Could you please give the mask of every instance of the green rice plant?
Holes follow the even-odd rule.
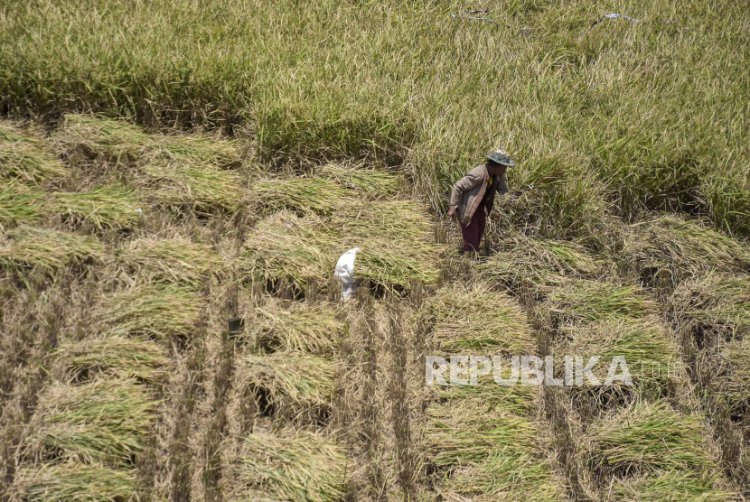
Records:
[[[138,499],[138,488],[135,469],[117,469],[96,465],[89,465],[73,462],[36,466],[24,466],[16,473],[15,484],[23,499],[32,502],[56,502],[63,501],[90,502],[119,502],[134,501]]]
[[[141,191],[157,204],[175,207],[191,206],[200,212],[210,212],[216,210],[233,211],[237,209],[242,202],[243,192],[239,175],[235,172],[222,170],[210,165],[183,165],[160,162],[155,162],[144,165],[143,170],[146,176],[135,181],[141,185]]]
[[[707,276],[681,284],[675,291],[671,299],[671,306],[681,331],[686,334],[692,334],[700,345],[707,346],[721,339],[741,339],[750,334],[750,274],[708,274]]]
[[[71,265],[78,265],[93,261],[99,261],[103,260],[105,252],[104,246],[96,239],[92,237],[34,227],[21,226],[8,232],[6,241],[0,244],[0,267],[9,270],[19,270],[35,269],[51,274],[58,270]]]
[[[607,491],[605,500],[628,502],[682,502],[686,500],[701,502],[724,502],[737,500],[737,494],[717,486],[717,479],[710,477],[703,477],[691,472],[687,472],[679,471],[669,471],[655,475],[648,475],[632,478],[616,479]]]
[[[553,327],[568,324],[582,324],[611,319],[642,318],[657,311],[655,306],[642,289],[635,286],[621,285],[614,283],[584,279],[568,279],[562,285],[552,289],[547,299],[537,307],[540,317],[547,320]]]
[[[629,267],[637,273],[644,284],[671,290],[683,280],[712,270],[731,271],[750,270],[750,248],[740,242],[699,223],[683,219],[677,216],[667,215],[629,226],[623,252]]]
[[[356,204],[356,200],[334,181],[323,178],[307,178],[295,177],[293,178],[274,178],[256,181],[251,188],[250,197],[258,213],[265,215],[282,210],[291,211],[301,216],[312,214],[325,215],[330,215],[348,205]]]
[[[549,461],[527,453],[511,453],[502,451],[492,454],[479,463],[457,468],[440,487],[447,500],[468,498],[473,501],[482,502],[504,500],[567,501],[564,483],[555,477]]]
[[[223,260],[209,245],[194,242],[184,237],[178,237],[164,239],[142,238],[131,241],[121,247],[117,252],[117,263],[128,275],[151,278],[151,280],[196,288],[211,275],[221,273],[225,267]]]
[[[344,450],[327,438],[319,434],[301,431],[283,431],[278,435],[262,432],[257,432],[244,438],[234,472],[233,478],[238,488],[230,500],[237,501],[263,500],[264,498],[297,502],[334,502],[342,499],[346,492],[347,459]]]
[[[175,337],[180,338],[189,338],[195,331],[203,314],[203,300],[198,292],[185,287],[158,283],[157,284],[137,285],[129,289],[118,291],[104,298],[97,307],[96,316],[97,325],[107,334],[124,336],[139,335],[155,338],[161,340]]]
[[[747,170],[740,164],[736,169],[723,171],[720,176],[710,176],[705,179],[702,189],[706,195],[707,203],[713,223],[726,231],[741,236],[750,236],[750,181]]]
[[[318,170],[316,174],[324,178],[332,180],[345,188],[366,194],[368,197],[379,198],[383,198],[396,195],[401,189],[403,185],[403,177],[399,176],[387,171],[376,169],[369,169],[332,164],[327,164]]]
[[[110,185],[98,187],[86,192],[55,192],[51,194],[50,206],[49,210],[60,216],[69,224],[73,226],[92,225],[98,230],[109,229],[126,229],[133,228],[138,222],[140,218],[139,211],[140,205],[133,190],[121,185]]]
[[[14,181],[4,183],[0,190],[0,225],[5,226],[9,226],[16,225],[20,223],[33,223],[39,220],[44,212],[44,194]]]
[[[25,131],[21,131],[9,123],[0,121],[0,178],[17,180],[26,183],[37,185],[50,178],[60,178],[67,175],[68,171],[60,161],[47,148],[41,140]]]
[[[536,353],[536,341],[526,316],[517,301],[505,293],[493,292],[480,283],[472,286],[453,285],[442,288],[432,297],[426,300],[419,315],[422,324],[429,327],[437,347],[448,352],[460,352],[486,350],[513,355]]]
[[[64,381],[79,382],[102,378],[133,378],[140,382],[154,384],[164,382],[169,375],[172,367],[171,361],[163,346],[152,341],[135,339],[115,335],[113,336],[102,336],[81,340],[66,340],[55,350],[56,358],[55,365],[60,376]]]
[[[605,395],[620,394],[636,396],[640,399],[657,399],[676,395],[677,386],[686,384],[687,374],[684,368],[679,366],[678,349],[669,332],[656,316],[641,319],[613,318],[606,319],[581,326],[566,326],[561,331],[569,340],[564,349],[566,353],[580,355],[587,362],[591,356],[599,356],[601,360],[592,366],[592,371],[603,384],[607,374],[609,366],[615,356],[623,357],[632,381],[632,387],[616,380],[612,385],[601,385],[592,387],[589,381],[584,379],[584,386],[571,389],[574,394],[585,393],[593,393],[600,401]]]
[[[55,130],[52,136],[52,141],[56,143],[61,150],[65,152],[79,151],[92,158],[117,163],[123,162],[128,164],[142,162],[149,158],[153,143],[152,137],[144,132],[140,127],[122,120],[117,120],[101,117],[77,114],[66,114],[62,125]]]
[[[336,367],[335,363],[325,358],[315,355],[296,352],[276,352],[271,354],[261,355],[248,355],[243,357],[240,368],[237,373],[245,392],[261,400],[266,409],[260,411],[277,417],[282,416],[293,418],[327,416],[333,398]]]
[[[687,415],[676,412],[669,405],[662,401],[652,403],[642,402],[616,412],[591,425],[590,432],[589,458],[593,469],[611,474],[636,472],[644,473],[674,470],[683,471],[693,471],[697,473],[711,475],[719,472],[707,444],[707,432],[705,428],[705,417],[698,415]]]
[[[143,449],[150,430],[158,416],[159,403],[146,388],[132,380],[103,379],[82,385],[70,385],[55,381],[42,392],[32,420],[27,445],[41,456],[93,464],[101,463],[126,466],[133,465],[135,458]]]
[[[326,304],[309,305],[305,304],[293,304],[289,308],[285,308],[272,299],[267,304],[253,309],[245,323],[249,339],[265,350],[272,352],[298,351],[321,354],[333,351],[345,329],[344,323],[338,319],[333,306]]]

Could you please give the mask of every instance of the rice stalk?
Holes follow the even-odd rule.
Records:
[[[0,178],[12,180],[16,180],[34,185],[38,185],[44,181],[53,178],[61,178],[67,175],[68,171],[62,163],[47,148],[41,140],[25,131],[21,131],[9,123],[1,122],[0,127]]]
[[[81,385],[72,385],[54,382],[43,392],[31,423],[30,434],[27,441],[30,449],[42,457],[77,461],[89,464],[105,463],[113,465],[131,466],[144,447],[147,436],[158,415],[159,404],[145,387],[132,380],[108,380],[104,379]]]
[[[330,410],[331,402],[333,398],[336,364],[320,356],[295,352],[276,352],[271,354],[261,355],[248,355],[243,358],[238,374],[244,388],[261,401],[261,412],[277,417],[282,416],[293,418],[309,416],[326,416]]]
[[[267,304],[253,309],[245,323],[249,330],[248,335],[252,341],[265,350],[271,352],[281,352],[296,351],[320,354],[325,353],[330,353],[336,346],[345,329],[344,325],[336,316],[336,312],[332,306],[327,304],[309,305],[304,304],[298,305],[294,304],[288,308],[284,308],[277,302],[271,301]]]
[[[368,197],[379,198],[389,197],[394,195],[402,188],[403,182],[403,177],[394,174],[383,170],[351,167],[333,164],[328,164],[320,168],[316,174],[324,178],[333,180],[342,187],[366,194]]]
[[[356,200],[334,181],[318,177],[308,178],[294,177],[292,178],[275,178],[256,181],[251,188],[250,198],[259,214],[265,215],[284,210],[290,211],[300,216],[313,214],[322,215],[330,215],[348,205],[356,204]]]
[[[179,286],[158,283],[134,287],[111,294],[103,299],[97,307],[96,320],[98,326],[105,332],[111,335],[152,337],[158,340],[173,338],[188,338],[194,333],[199,320],[203,314],[203,301],[200,295],[194,290]]]
[[[704,417],[700,415],[686,415],[675,412],[666,402],[660,401],[653,403],[642,402],[617,412],[593,424],[590,430],[591,440],[589,451],[592,468],[614,475],[621,473],[655,473],[667,470],[692,471],[702,474],[715,474],[716,466],[707,445]]]
[[[139,212],[140,204],[133,190],[121,185],[111,185],[107,186],[101,186],[87,192],[55,192],[51,194],[49,210],[59,215],[69,224],[75,227],[88,224],[93,225],[97,230],[110,229],[128,229],[134,227],[139,222],[140,216]]]
[[[93,261],[101,261],[104,257],[104,247],[99,241],[92,237],[40,228],[23,226],[8,232],[6,240],[0,244],[0,267],[10,270],[17,270],[38,269],[50,274],[69,265],[78,265]]]
[[[93,116],[76,114],[66,114],[63,123],[52,135],[52,141],[59,145],[60,149],[66,152],[78,150],[95,159],[99,158],[108,162],[121,163],[133,163],[148,157],[149,150],[152,146],[151,136],[147,134],[139,127],[125,121]]]
[[[15,485],[22,495],[23,499],[32,502],[54,502],[65,501],[88,502],[125,502],[138,500],[138,488],[135,470],[125,469],[117,469],[96,465],[89,465],[72,462],[67,463],[38,466],[23,466],[15,475]]]
[[[261,500],[265,497],[274,500],[285,500],[297,502],[334,502],[342,499],[346,492],[346,484],[347,460],[343,450],[330,440],[319,434],[301,431],[284,431],[279,436],[259,431],[244,438],[241,450],[234,473],[234,480],[240,488],[229,500],[242,501]]]
[[[632,478],[616,479],[607,491],[605,500],[628,502],[682,502],[686,500],[701,502],[723,502],[736,500],[737,494],[718,487],[715,477],[703,477],[691,472],[675,471],[669,471],[655,475],[648,475]]]
[[[44,213],[44,194],[14,181],[4,183],[0,190],[0,226],[12,226],[24,223],[33,223],[38,221]]]
[[[209,245],[194,242],[184,237],[179,237],[165,239],[143,238],[128,242],[117,251],[117,263],[127,274],[142,278],[147,277],[151,280],[196,288],[211,275],[220,273],[224,268],[224,262]]]
[[[155,384],[163,382],[169,376],[172,366],[170,358],[163,347],[152,341],[135,339],[114,335],[82,340],[71,340],[63,342],[55,351],[56,359],[55,365],[62,380],[73,382],[80,382],[103,378],[132,378],[140,382]]]

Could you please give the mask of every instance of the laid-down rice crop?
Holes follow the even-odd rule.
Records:
[[[98,187],[86,192],[55,192],[51,194],[49,210],[58,215],[68,224],[75,227],[82,225],[91,225],[99,230],[108,228],[119,229],[129,229],[138,224],[140,204],[133,190],[121,185],[110,185]]]
[[[56,360],[55,365],[62,380],[74,382],[88,381],[98,378],[133,378],[140,382],[155,383],[164,381],[169,375],[171,363],[164,347],[152,341],[114,335],[91,338],[84,340],[68,340],[62,343],[55,352]]]
[[[330,215],[348,205],[355,204],[359,202],[348,194],[337,182],[323,178],[296,178],[274,178],[256,181],[251,188],[250,199],[254,205],[257,213],[264,215],[270,214],[285,209],[301,216],[311,214]]]
[[[96,318],[97,326],[107,334],[127,336],[132,335],[140,335],[160,340],[172,338],[188,338],[196,329],[202,313],[203,298],[194,290],[183,287],[165,284],[150,284],[148,285],[137,285],[129,289],[116,292],[104,298],[97,307]]]
[[[5,182],[0,188],[0,228],[13,226],[19,224],[37,222],[45,212],[44,199],[43,193],[16,182]]]
[[[28,447],[39,458],[74,460],[89,464],[132,465],[135,458],[143,449],[147,435],[157,416],[158,401],[153,398],[146,387],[131,380],[104,379],[81,385],[72,385],[54,382],[43,392],[31,423]]]
[[[27,183],[37,185],[48,179],[61,178],[67,175],[68,171],[61,162],[46,146],[42,140],[26,131],[22,131],[8,123],[0,122],[0,178],[8,180],[16,180]]]
[[[259,412],[277,417],[284,416],[292,418],[299,416],[327,416],[333,396],[336,365],[332,361],[316,355],[293,352],[277,352],[266,355],[248,355],[243,358],[237,371],[239,386],[244,389],[244,395],[257,399]]]
[[[267,303],[252,310],[245,322],[248,341],[265,351],[272,352],[297,351],[313,353],[329,353],[335,348],[345,329],[344,323],[336,318],[336,313],[333,306],[325,304],[312,305],[302,304],[295,304],[285,308],[273,299],[269,299]]]
[[[726,343],[720,343],[715,352],[704,355],[705,359],[701,361],[706,371],[710,373],[708,385],[712,395],[723,408],[735,416],[744,416],[750,408],[750,337],[746,337],[739,340],[733,340]]]
[[[687,500],[706,502],[724,502],[736,499],[737,494],[716,487],[716,479],[712,477],[701,477],[689,472],[679,471],[667,471],[656,475],[646,475],[634,478],[615,479],[605,493],[605,500],[615,502],[682,502]]]
[[[526,316],[516,301],[506,293],[491,291],[482,283],[471,286],[448,286],[441,289],[423,305],[420,315],[422,324],[430,329],[436,347],[446,352],[473,352],[483,353],[488,351],[513,355],[524,355],[536,353],[536,343]]]
[[[581,279],[570,279],[551,290],[547,299],[537,307],[540,318],[547,319],[553,327],[571,324],[592,322],[610,319],[639,318],[656,312],[655,305],[641,289],[635,286],[627,285],[620,285],[610,282]]]
[[[561,330],[568,340],[563,349],[557,352],[580,355],[587,362],[591,356],[598,356],[600,361],[592,366],[592,370],[601,383],[607,375],[609,366],[615,356],[623,357],[629,374],[632,379],[632,387],[625,386],[623,382],[617,380],[611,385],[601,385],[589,390],[590,382],[584,378],[583,387],[576,387],[570,390],[576,392],[593,391],[596,395],[622,393],[635,395],[642,399],[656,399],[675,395],[678,386],[685,383],[687,376],[683,367],[679,366],[677,347],[670,334],[657,316],[641,319],[608,319],[579,326],[567,326]]]
[[[0,267],[11,270],[19,270],[36,269],[50,274],[71,264],[80,264],[94,260],[101,261],[104,256],[104,247],[99,241],[92,237],[34,227],[23,226],[10,231],[0,244]]]
[[[137,496],[136,470],[132,469],[115,469],[98,465],[88,465],[75,462],[40,466],[24,467],[16,473],[14,488],[24,500],[31,502],[48,502],[71,501],[91,502],[95,501],[108,502],[120,502],[132,500]]]
[[[179,236],[165,239],[142,238],[131,241],[123,245],[117,252],[117,265],[127,275],[132,277],[147,278],[153,281],[183,285],[197,288],[203,280],[207,279],[210,275],[220,273],[224,265],[222,259],[209,245],[194,242],[184,237]]]
[[[453,401],[448,405],[434,404],[427,409],[428,424],[424,430],[430,461],[443,475],[441,491],[452,496],[468,497],[474,500],[491,500],[528,498],[534,500],[565,500],[563,484],[553,475],[551,466],[545,458],[542,445],[538,441],[539,431],[535,423],[525,417],[513,415],[496,403],[490,404],[474,398],[461,401]]]
[[[705,428],[705,417],[698,415],[687,415],[676,412],[663,401],[652,403],[638,403],[629,408],[622,409],[593,424],[590,430],[590,463],[594,469],[612,475],[626,473],[630,474],[676,470],[684,472],[693,472],[697,475],[710,476],[716,473],[716,466],[707,442],[707,432]]]
[[[626,239],[623,254],[629,267],[637,273],[644,284],[672,290],[680,281],[712,270],[729,271],[750,270],[750,248],[743,244],[715,230],[695,222],[671,215],[667,215],[630,226]]]
[[[344,166],[332,164],[328,164],[319,169],[316,174],[325,178],[333,180],[337,183],[345,188],[361,193],[373,198],[383,198],[393,196],[401,189],[403,182],[403,177],[383,170],[375,169],[368,169],[349,166]]]
[[[251,500],[285,500],[295,502],[332,502],[340,500],[344,497],[346,488],[347,461],[343,449],[327,438],[319,434],[302,431],[283,431],[278,436],[259,431],[244,438],[238,458],[234,466],[232,480],[236,487],[228,499],[236,502]]]

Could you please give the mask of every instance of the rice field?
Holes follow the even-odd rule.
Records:
[[[750,186],[748,182],[748,12],[737,2],[629,2],[487,1],[476,7],[458,2],[293,2],[229,1],[221,3],[33,0],[0,5],[0,413],[0,501],[446,501],[732,501],[750,499]],[[479,257],[457,254],[461,234],[445,213],[450,186],[489,149],[506,148],[519,164],[509,172],[510,193],[497,197]],[[332,273],[339,255],[356,246],[358,289],[346,302]],[[604,380],[617,357],[626,360],[631,383],[587,381],[583,367]],[[511,366],[521,355],[545,365],[520,369]],[[453,377],[464,385],[442,385],[434,376]]]

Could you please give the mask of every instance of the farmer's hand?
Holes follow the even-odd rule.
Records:
[[[456,207],[454,206],[452,207],[450,207],[448,213],[449,218],[454,219],[458,219]]]

